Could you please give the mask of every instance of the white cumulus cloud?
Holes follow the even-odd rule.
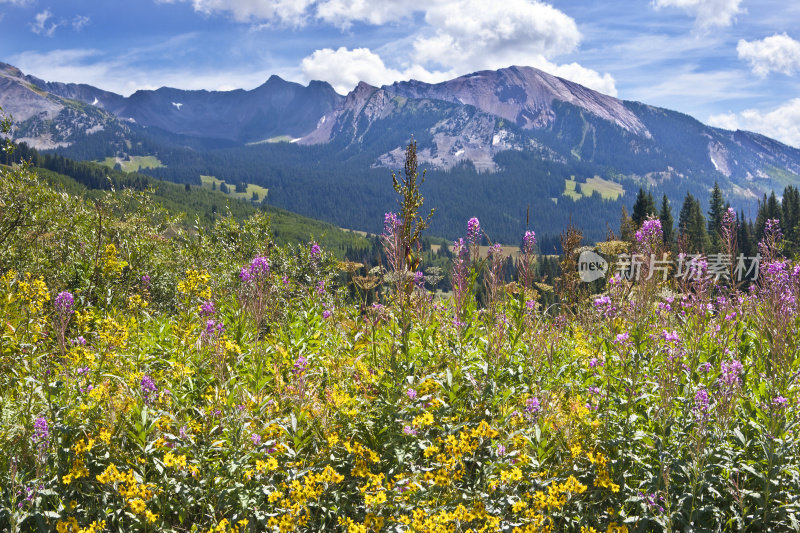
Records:
[[[778,140],[788,145],[800,148],[800,98],[795,98],[775,109],[765,112],[754,109],[745,110],[739,113],[729,113],[709,116],[708,123],[714,126],[732,130],[739,129],[753,131]]]
[[[614,78],[608,73],[601,74],[594,70],[584,67],[577,63],[573,63],[558,65],[550,62],[543,58],[539,60],[530,61],[527,66],[532,66],[556,76],[578,83],[586,87],[608,95],[616,97],[618,94],[616,87]]]
[[[421,30],[414,42],[414,61],[426,66],[437,65],[461,74],[484,69],[495,70],[513,65],[532,66],[613,96],[617,94],[614,78],[609,73],[601,74],[577,63],[559,64],[553,61],[553,57],[574,51],[580,43],[581,35],[574,20],[551,5],[533,0],[507,0],[498,4],[489,4],[480,0],[456,0],[443,5],[432,5],[426,11],[425,20],[431,28]]]
[[[536,1],[522,0],[506,0],[500,3],[488,3],[481,0],[458,0],[441,5],[434,4],[426,11],[425,20],[433,32],[423,31],[415,43],[416,59],[423,63],[432,62],[469,65],[473,68],[495,68],[499,65],[524,64],[524,58],[540,55],[550,57],[575,51],[582,37],[573,19],[550,5]]]
[[[306,79],[311,80],[315,79],[328,81],[339,93],[346,93],[353,89],[359,81],[364,81],[372,85],[378,86],[391,83],[398,80],[413,78],[423,81],[432,82],[442,81],[451,76],[449,73],[431,72],[419,66],[414,66],[402,71],[387,67],[379,55],[366,48],[358,48],[351,50],[344,47],[335,50],[328,48],[317,50],[311,55],[304,58],[301,63],[301,69]]]
[[[653,0],[652,5],[657,9],[668,7],[677,8],[682,10],[694,17],[698,27],[705,30],[716,27],[722,27],[729,26],[733,23],[735,15],[743,12],[740,6],[742,0]]]
[[[800,42],[783,33],[770,36],[760,40],[747,41],[743,39],[739,41],[737,47],[738,57],[748,62],[754,73],[762,77],[772,72],[779,72],[789,75],[800,70]]]

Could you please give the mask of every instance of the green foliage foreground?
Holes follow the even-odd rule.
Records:
[[[797,301],[799,268],[775,259],[753,291],[746,294],[699,281],[664,292],[658,283],[615,283],[603,297],[557,311],[540,309],[530,288],[491,286],[487,306],[478,310],[474,300],[475,263],[459,254],[459,302],[436,300],[420,286],[399,298],[379,294],[380,303],[366,305],[378,287],[361,283],[360,305],[346,299],[347,281],[330,256],[315,245],[289,249],[271,247],[263,214],[241,223],[226,218],[205,233],[184,231],[138,193],[110,194],[96,205],[43,186],[19,169],[5,173],[0,199],[0,531],[136,531],[733,531],[796,530],[800,489],[797,423]],[[490,256],[486,280],[498,279]]]

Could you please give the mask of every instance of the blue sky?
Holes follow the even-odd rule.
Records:
[[[548,3],[531,0],[428,0],[420,3],[386,0],[0,0],[0,59],[48,81],[82,82],[127,95],[138,89],[168,86],[190,89],[224,90],[257,87],[272,74],[303,83],[313,79],[327,80],[342,94],[362,80],[376,85],[411,78],[437,82],[477,70],[502,68],[513,64],[534,66],[615,96],[682,111],[714,126],[755,130],[800,148],[800,2],[783,0],[753,1],[742,0],[560,1]]]

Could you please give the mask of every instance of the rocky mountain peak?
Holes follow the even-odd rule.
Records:
[[[392,94],[414,98],[433,98],[461,104],[473,105],[479,109],[512,121],[524,129],[544,128],[550,125],[554,117],[552,106],[554,101],[567,102],[611,122],[635,134],[649,138],[650,134],[644,124],[619,100],[532,67],[514,66],[494,71],[480,71],[436,84],[429,84],[417,81],[397,82],[384,88]]]

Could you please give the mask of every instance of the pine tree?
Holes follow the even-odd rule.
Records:
[[[709,202],[708,221],[708,231],[710,243],[710,252],[718,252],[721,247],[721,241],[722,223],[725,211],[725,202],[720,188],[717,182],[715,181],[711,194]]]
[[[639,228],[647,218],[649,216],[653,216],[657,214],[653,197],[651,193],[645,193],[643,189],[640,187],[636,200],[633,207],[631,218],[636,228]]]
[[[692,206],[692,211],[690,221],[688,228],[689,246],[691,251],[702,253],[706,252],[709,248],[710,244],[706,226],[706,221],[699,201],[695,200]]]
[[[679,214],[679,222],[678,226],[680,235],[686,234],[689,224],[692,210],[692,206],[695,201],[694,197],[689,193],[687,192]]]
[[[762,201],[759,204],[758,211],[755,223],[755,238],[756,242],[760,241],[764,235],[764,231],[767,220],[775,219],[782,221],[783,212],[773,190],[768,198],[765,193]]]
[[[800,192],[796,187],[789,185],[784,190],[781,204],[782,210],[782,230],[786,241],[790,249],[786,251],[792,253],[797,249],[798,241],[797,227],[800,222]]]
[[[691,193],[687,193],[679,217],[679,229],[681,239],[685,241],[689,252],[700,253],[708,249],[708,234],[706,230],[706,222],[699,201],[692,196]]]
[[[634,242],[636,227],[632,219],[629,215],[624,205],[621,208],[620,231],[620,241]]]
[[[743,211],[740,211],[738,220],[737,237],[737,244],[739,253],[744,255],[746,257],[750,257],[753,255],[754,245],[752,238],[752,221],[749,222],[745,220]]]
[[[674,241],[674,220],[668,198],[665,193],[662,198],[661,208],[659,214],[659,218],[661,222],[664,242],[668,248],[672,248]]]

